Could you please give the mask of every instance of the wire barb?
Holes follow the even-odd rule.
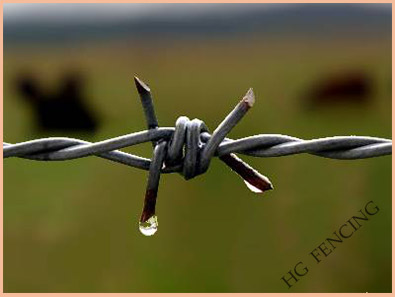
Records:
[[[254,104],[255,100],[254,92],[251,88],[242,99],[211,134],[203,121],[196,119],[191,120],[184,116],[178,118],[174,127],[159,127],[155,112],[150,87],[135,76],[134,81],[141,100],[148,130],[141,131],[92,143],[82,140],[64,137],[56,137],[39,139],[13,144],[3,142],[3,158],[16,157],[33,160],[50,161],[69,160],[93,155],[125,165],[149,171],[146,192],[142,214],[140,220],[140,231],[147,236],[156,233],[158,223],[155,213],[156,201],[161,173],[169,173],[178,172],[186,179],[190,179],[207,171],[212,157],[217,157],[239,175],[252,191],[260,193],[274,188],[269,179],[237,156],[236,153],[258,157],[276,157],[304,153],[333,159],[350,160],[376,157],[392,154],[392,140],[374,137],[350,136],[338,136],[307,140],[280,134],[261,134],[234,140],[226,137]],[[151,141],[154,149],[152,160],[120,151],[119,149],[139,144]]]

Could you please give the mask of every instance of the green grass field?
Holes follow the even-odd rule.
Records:
[[[307,155],[297,155],[278,158],[259,159],[250,157],[243,158],[271,179],[276,189],[263,195],[252,194],[244,185],[242,181],[218,160],[213,160],[207,173],[189,181],[176,174],[162,176],[157,208],[159,232],[148,239],[140,234],[137,226],[144,195],[147,172],[119,165],[94,157],[64,162],[41,162],[12,158],[4,160],[4,292],[391,292],[391,156],[355,161],[338,161]],[[143,113],[131,78],[136,74],[151,85],[160,126],[173,126],[177,116],[200,117],[212,131],[251,86],[257,97],[255,106],[229,136],[235,138],[262,133],[281,133],[307,139],[337,135],[364,135],[391,138],[391,40],[354,40],[331,42],[261,40],[255,36],[236,40],[155,43],[143,42],[82,44],[77,47],[40,46],[29,48],[4,48],[4,141],[14,143],[51,135],[35,132],[31,110],[18,97],[12,87],[14,76],[24,69],[33,69],[52,87],[56,86],[57,76],[67,69],[74,67],[82,68],[87,77],[87,96],[102,120],[99,132],[95,136],[77,135],[63,135],[95,141],[145,129]],[[320,76],[339,69],[364,69],[373,77],[374,95],[367,106],[323,109],[316,111],[306,109],[303,93]],[[308,254],[363,207],[372,199],[381,210],[359,230],[319,264],[312,262]],[[280,279],[301,260],[308,266],[310,272],[289,290]],[[124,149],[145,157],[151,157],[151,144]]]

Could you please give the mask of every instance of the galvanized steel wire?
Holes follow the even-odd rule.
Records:
[[[236,153],[258,157],[277,157],[296,154],[306,153],[326,158],[347,160],[370,158],[392,154],[392,140],[374,137],[356,136],[338,136],[307,140],[280,134],[261,134],[234,140],[227,138],[219,144],[215,152],[215,156],[222,156],[231,153]],[[118,149],[152,141],[164,140],[183,144],[180,134],[175,133],[175,128],[166,127],[153,130],[147,130],[112,138],[103,141],[92,143],[74,138],[58,137],[44,138],[13,144],[3,142],[3,158],[16,157],[35,160],[50,161],[70,160],[94,155],[126,165],[148,171],[151,162],[149,159],[123,152]],[[163,174],[182,170],[181,166],[173,166],[162,169]],[[204,132],[200,134],[200,139],[204,144],[211,138],[211,134]]]
[[[159,127],[156,117],[149,87],[139,79],[134,78],[144,111],[148,130],[128,134],[92,143],[78,139],[63,137],[54,137],[38,139],[14,144],[3,142],[3,158],[15,157],[43,161],[55,161],[68,160],[92,156],[96,156],[125,165],[149,171],[148,181],[143,211],[140,222],[150,222],[155,214],[155,206],[160,177],[161,173],[179,172],[186,179],[190,179],[207,171],[212,157],[216,156],[234,171],[241,176],[250,188],[257,189],[261,192],[272,189],[270,180],[261,174],[234,154],[240,154],[258,157],[277,157],[305,153],[327,158],[343,160],[351,160],[369,158],[392,154],[392,140],[383,138],[360,136],[337,136],[306,140],[290,136],[278,134],[261,134],[238,139],[231,139],[225,137],[253,105],[256,99],[251,88],[239,103],[211,134],[203,121],[196,119],[191,120],[184,116],[178,118],[174,127]],[[152,160],[118,150],[138,144],[152,142],[154,150]]]

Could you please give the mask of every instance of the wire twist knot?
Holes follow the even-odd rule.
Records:
[[[165,161],[166,166],[181,166],[181,173],[186,180],[190,179],[205,172],[208,168],[207,163],[207,159],[205,155],[203,155],[203,149],[205,144],[202,140],[202,132],[209,132],[207,127],[203,121],[196,118],[192,120],[185,116],[182,116],[177,119],[175,126],[175,130],[167,148],[167,153]],[[208,162],[209,162],[212,156],[209,156]]]

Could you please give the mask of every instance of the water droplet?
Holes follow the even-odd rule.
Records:
[[[252,192],[257,193],[262,193],[264,192],[260,189],[254,186],[245,180],[243,178],[243,180],[246,185]]]
[[[146,236],[151,236],[157,232],[158,228],[158,220],[156,215],[152,215],[147,221],[139,223],[139,229],[142,234]]]

